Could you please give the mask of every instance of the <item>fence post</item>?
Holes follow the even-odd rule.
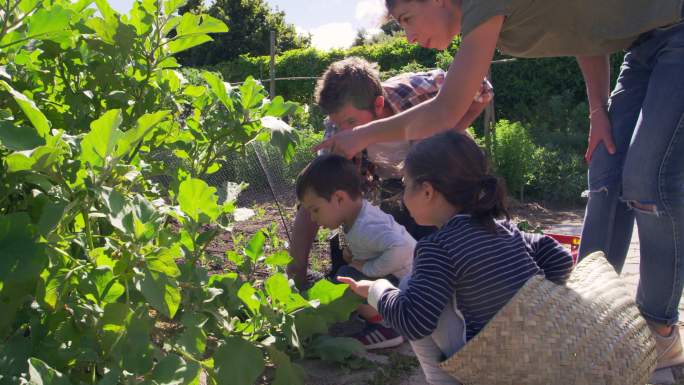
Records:
[[[270,33],[270,97],[272,100],[275,96],[276,91],[275,84],[275,51],[276,35],[273,29]]]

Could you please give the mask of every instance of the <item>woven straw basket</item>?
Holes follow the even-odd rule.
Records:
[[[655,342],[645,321],[641,316],[630,293],[602,253],[594,253],[583,260],[574,270],[565,288],[539,277],[531,278],[480,333],[455,354],[441,364],[442,369],[465,384],[473,385],[534,384],[590,384],[643,385],[647,383],[656,361]]]

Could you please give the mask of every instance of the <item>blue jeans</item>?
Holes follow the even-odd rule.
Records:
[[[637,305],[645,318],[654,322],[671,325],[678,320],[678,309],[684,282],[684,21],[676,25],[651,31],[634,44],[626,53],[616,87],[611,95],[608,109],[617,152],[611,156],[602,144],[595,151],[588,172],[589,193],[579,253],[581,259],[596,250],[603,250],[611,264],[620,272],[624,264],[632,235],[635,218],[640,240],[640,279],[637,294]]]

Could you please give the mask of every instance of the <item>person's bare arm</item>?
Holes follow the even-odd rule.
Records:
[[[612,139],[611,126],[607,111],[607,106],[610,90],[610,60],[608,55],[602,55],[598,56],[590,56],[576,57],[585,81],[589,105],[590,132],[588,148],[585,155],[585,159],[589,162],[597,146],[603,143],[610,154],[615,153],[615,146]]]
[[[483,23],[464,38],[460,48],[454,59],[446,76],[445,83],[436,97],[391,117],[379,120],[336,135],[321,144],[316,148],[331,148],[336,152],[350,157],[372,143],[422,139],[456,126],[463,118],[471,104],[476,93],[489,68],[504,18],[503,16],[496,16]]]
[[[306,286],[307,282],[307,274],[309,255],[319,226],[311,219],[309,214],[304,208],[299,208],[295,216],[292,237],[289,252],[293,260],[287,268],[288,276],[294,280],[297,287],[302,288]]]

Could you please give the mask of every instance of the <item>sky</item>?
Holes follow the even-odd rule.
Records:
[[[384,0],[266,0],[271,6],[285,12],[287,22],[295,25],[300,33],[310,33],[312,37],[312,46],[325,50],[332,48],[344,48],[350,46],[360,29],[364,29],[371,34],[377,32],[381,19],[384,14]],[[131,9],[133,0],[109,0],[112,7],[121,12],[126,13]]]

